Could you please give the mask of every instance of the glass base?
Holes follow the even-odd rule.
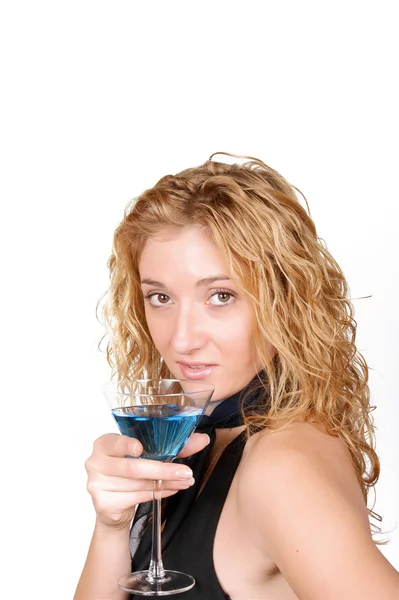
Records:
[[[195,579],[191,576],[177,571],[165,570],[165,577],[157,580],[153,580],[148,579],[149,571],[145,570],[132,573],[121,578],[118,582],[118,587],[122,590],[134,594],[146,596],[165,596],[173,594],[182,593],[191,589],[195,584]]]

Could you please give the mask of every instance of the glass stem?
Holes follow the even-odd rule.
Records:
[[[165,574],[161,556],[161,499],[156,497],[156,492],[161,489],[162,480],[154,481],[153,500],[153,512],[152,535],[152,543],[151,558],[148,577],[149,580],[158,580],[164,578]]]

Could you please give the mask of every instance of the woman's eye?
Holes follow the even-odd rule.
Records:
[[[227,305],[231,304],[234,299],[234,297],[232,293],[226,292],[217,292],[213,294],[212,294],[209,300],[210,303],[215,306],[220,306]]]
[[[149,302],[152,306],[157,307],[168,304],[170,299],[166,294],[158,293],[152,293],[145,296],[145,300]]]

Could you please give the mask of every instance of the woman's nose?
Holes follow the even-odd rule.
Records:
[[[172,345],[175,351],[179,354],[190,354],[202,347],[205,339],[204,320],[198,312],[191,308],[186,308],[180,310],[176,316],[176,318],[172,340]]]

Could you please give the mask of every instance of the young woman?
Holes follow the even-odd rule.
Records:
[[[96,523],[87,559],[74,600],[124,600],[130,596],[117,588],[116,581],[132,569],[149,567],[149,519],[134,519],[136,508],[152,499],[153,479],[162,479],[166,510],[163,535],[165,567],[188,572],[198,580],[195,588],[175,597],[206,600],[294,600],[393,600],[399,597],[399,574],[381,553],[372,538],[366,494],[379,478],[379,461],[374,448],[374,433],[369,396],[367,363],[355,347],[356,325],[344,275],[316,231],[314,223],[299,201],[294,188],[275,171],[257,159],[234,165],[213,161],[213,155],[205,164],[162,179],[127,207],[123,221],[115,232],[113,253],[109,262],[111,282],[105,313],[109,334],[108,359],[118,379],[173,377],[196,379],[215,386],[207,430],[210,436],[195,432],[181,453],[179,464],[127,459],[126,455],[140,456],[142,445],[126,437],[109,433],[96,440],[92,456],[87,460],[88,486],[96,512]]]

